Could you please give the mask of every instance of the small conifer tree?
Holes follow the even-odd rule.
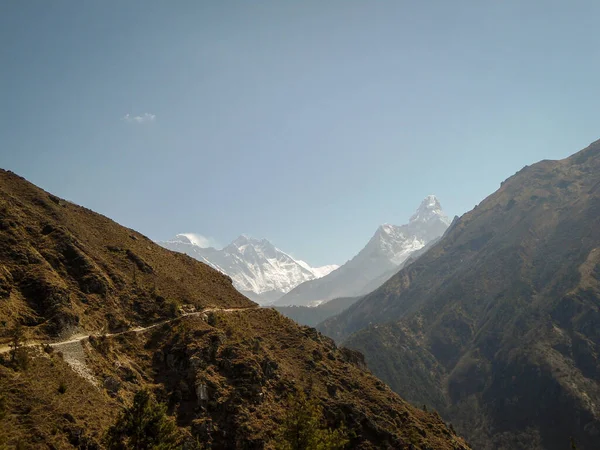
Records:
[[[11,349],[10,353],[11,357],[11,361],[16,369],[25,370],[28,368],[29,362],[29,355],[24,345],[25,343],[25,332],[21,324],[17,322],[10,332],[10,336],[11,340],[9,346]]]
[[[320,405],[313,399],[307,399],[303,391],[288,398],[287,413],[278,434],[275,447],[279,450],[337,450],[345,448],[346,444],[348,443],[347,434],[344,428],[333,430],[327,428],[322,425],[323,414]]]
[[[146,389],[135,393],[133,405],[120,413],[114,425],[109,428],[105,439],[107,448],[114,450],[169,450],[181,448],[181,435],[175,423],[166,413],[166,406],[157,402]]]
[[[10,332],[11,340],[9,345],[11,348],[11,361],[15,362],[22,347],[24,343],[24,332],[21,324],[18,321]]]

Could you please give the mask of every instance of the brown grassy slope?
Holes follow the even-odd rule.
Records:
[[[229,278],[187,256],[169,251],[156,245],[143,235],[123,227],[103,216],[49,194],[12,173],[0,169],[0,319],[0,339],[6,339],[6,331],[17,319],[27,325],[30,337],[54,336],[79,327],[89,331],[122,328],[132,323],[143,323],[176,314],[178,305],[192,304],[198,307],[214,306],[223,307],[246,307],[255,305],[232,288]]]
[[[500,189],[458,220],[437,245],[383,286],[325,324],[323,330],[365,353],[370,368],[399,393],[414,402],[431,404],[440,409],[478,449],[560,449],[568,446],[571,435],[575,437],[579,448],[596,449],[600,435],[600,253],[600,142],[595,142],[586,149],[562,161],[544,161],[525,168],[504,182]]]
[[[248,448],[274,448],[274,437],[285,413],[288,395],[302,390],[320,402],[325,412],[324,423],[333,428],[345,425],[352,436],[349,448],[366,449],[384,448],[447,449],[467,449],[466,444],[449,430],[439,416],[415,408],[402,400],[386,386],[364,369],[361,355],[336,347],[334,343],[311,328],[298,326],[275,311],[266,309],[211,313],[206,317],[187,317],[175,324],[158,328],[146,333],[124,335],[101,344],[97,339],[88,349],[90,365],[98,380],[111,380],[111,385],[119,385],[115,398],[127,398],[141,384],[154,386],[158,396],[169,405],[180,426],[200,441],[221,449]],[[205,401],[199,397],[199,388],[204,385],[208,396]]]
[[[117,402],[82,378],[74,375],[73,371],[58,354],[48,355],[31,350],[32,357],[26,370],[15,371],[0,364],[0,448],[50,449],[85,448],[86,443],[100,442],[104,432],[113,421],[119,407]],[[58,390],[62,385],[64,392]]]
[[[94,377],[94,384],[75,375],[56,352],[48,355],[39,350],[30,349],[31,360],[28,369],[18,371],[0,365],[0,447],[22,445],[26,448],[102,448],[102,437],[122,405],[130,402],[134,392],[141,388],[151,389],[160,400],[167,403],[179,426],[190,442],[200,442],[206,449],[276,449],[275,437],[286,411],[288,396],[300,391],[317,400],[324,410],[323,425],[336,428],[343,424],[349,432],[349,449],[469,449],[463,440],[452,432],[437,414],[423,411],[407,403],[364,369],[362,356],[353,351],[337,348],[334,343],[311,328],[297,326],[292,321],[269,309],[252,309],[181,318],[170,324],[139,333],[133,332],[113,337],[95,338],[83,343],[88,368]],[[208,398],[199,397],[203,386]]]
[[[130,332],[112,337],[94,337],[68,346],[77,347],[89,378],[82,378],[68,367],[57,350],[50,355],[32,348],[29,368],[18,370],[3,355],[0,367],[0,446],[31,448],[102,448],[101,437],[122,406],[129,403],[135,391],[147,387],[168,404],[183,432],[213,449],[250,448],[274,448],[273,437],[285,410],[287,396],[303,389],[325,408],[324,424],[334,427],[345,423],[352,437],[351,448],[467,449],[463,441],[451,432],[439,417],[408,405],[364,369],[361,354],[336,348],[332,341],[319,335],[314,329],[302,328],[272,310],[253,308],[254,304],[233,289],[230,279],[191,258],[162,249],[144,237],[86,209],[59,200],[11,173],[0,171],[0,258],[1,267],[0,300],[4,337],[13,322],[20,321],[26,326],[29,336],[41,339],[77,328],[83,332],[153,322],[176,314],[176,304],[250,309],[183,317],[144,332]],[[200,399],[204,385],[209,399]],[[59,387],[64,381],[66,389],[61,393]]]

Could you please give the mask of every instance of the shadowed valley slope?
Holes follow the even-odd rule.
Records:
[[[600,441],[600,248],[600,141],[561,161],[543,161],[523,169],[503,183],[500,189],[454,223],[439,242],[420,258],[402,270],[384,285],[320,327],[327,334],[364,353],[372,370],[402,395],[417,404],[428,404],[438,409],[479,449],[539,449],[556,450],[568,448],[571,436],[579,449],[594,450]]]

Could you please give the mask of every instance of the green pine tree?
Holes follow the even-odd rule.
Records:
[[[307,399],[303,392],[301,392],[288,398],[287,411],[284,421],[279,431],[276,442],[276,448],[279,450],[339,450],[344,448],[348,442],[346,430],[342,428],[335,430],[328,429],[322,425],[323,419],[322,409],[314,399]]]
[[[106,437],[107,448],[113,450],[169,450],[181,448],[181,435],[175,423],[166,413],[166,406],[157,402],[147,390],[141,390],[135,394],[133,405],[120,413],[114,425],[109,428]]]
[[[20,351],[24,343],[24,331],[22,326],[18,321],[10,332],[11,342],[10,340],[9,346],[11,349],[10,353],[11,355],[11,361],[15,362],[17,359]]]
[[[10,337],[11,339],[9,345],[10,349],[11,361],[16,369],[26,370],[29,364],[29,355],[25,346],[25,332],[23,327],[18,321],[10,331]]]

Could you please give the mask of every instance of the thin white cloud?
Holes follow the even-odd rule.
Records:
[[[206,237],[197,233],[182,233],[182,235],[186,237],[194,244],[200,247],[205,248],[211,247],[220,248],[219,244],[214,238],[210,237]]]
[[[134,116],[128,113],[123,117],[124,122],[142,124],[150,122],[154,122],[156,118],[156,114],[145,113],[141,115]]]

